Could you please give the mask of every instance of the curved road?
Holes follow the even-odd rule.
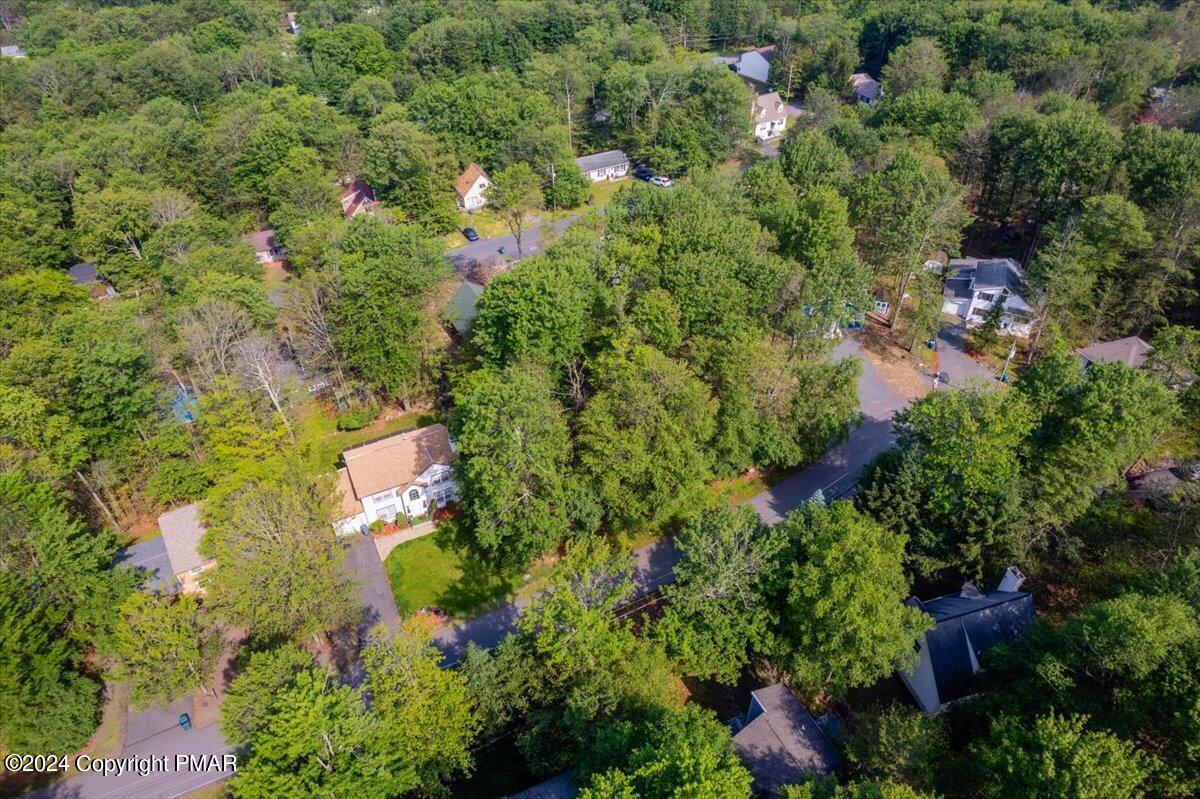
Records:
[[[862,470],[871,459],[894,443],[891,419],[893,414],[904,407],[907,401],[889,389],[867,359],[863,358],[857,342],[848,336],[833,351],[833,358],[858,357],[863,368],[857,387],[863,419],[849,434],[845,441],[829,450],[819,461],[793,474],[748,501],[768,524],[777,522],[820,490],[828,501],[843,496],[852,490]],[[522,599],[491,612],[441,629],[435,637],[435,642],[445,655],[444,666],[458,663],[469,642],[488,649],[494,647],[514,628],[521,611],[531,600]],[[664,539],[635,551],[634,598],[645,596],[672,579],[671,570],[680,555],[671,539]]]

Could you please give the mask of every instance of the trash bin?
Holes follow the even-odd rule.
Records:
[[[190,731],[192,724],[189,714],[185,713],[179,716],[178,722],[180,727],[185,731]]]

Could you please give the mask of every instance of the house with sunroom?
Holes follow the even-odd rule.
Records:
[[[370,441],[343,452],[344,467],[338,470],[337,487],[340,504],[334,527],[339,534],[347,535],[364,531],[375,521],[389,523],[420,517],[457,499],[458,489],[453,477],[452,464],[458,457],[445,425],[436,424],[417,429],[401,432]]]

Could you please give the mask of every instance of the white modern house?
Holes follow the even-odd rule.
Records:
[[[778,92],[757,95],[751,110],[752,122],[754,126],[754,138],[761,143],[781,136],[785,129],[788,116],[786,112],[784,103]]]
[[[911,671],[897,673],[923,712],[931,716],[937,714],[949,703],[973,694],[974,675],[981,670],[980,658],[985,650],[1021,636],[1036,617],[1031,594],[1019,591],[1025,576],[1014,567],[1009,567],[995,590],[984,592],[968,581],[958,593],[924,601],[913,597],[904,602],[930,616],[934,624],[917,643],[919,661]]]
[[[458,494],[451,467],[457,456],[445,425],[435,425],[390,435],[343,451],[344,468],[338,470],[337,483],[341,503],[334,529],[340,534],[351,534],[362,531],[375,521],[393,522],[400,516],[411,518],[423,516],[435,506],[442,507],[457,498]]]
[[[630,161],[627,155],[621,150],[612,150],[577,158],[576,162],[581,171],[593,182],[626,178],[630,168]]]
[[[487,201],[484,192],[491,184],[490,178],[482,168],[472,162],[456,179],[455,186],[456,195],[459,208],[468,212],[473,212],[486,205]]]
[[[760,83],[767,83],[769,78],[771,61],[774,57],[776,49],[774,45],[751,49],[741,54],[735,63],[736,73],[740,76],[751,79]]]
[[[996,259],[964,258],[951,260],[949,264],[950,277],[944,286],[943,312],[957,315],[970,326],[980,324],[991,307],[998,302],[1004,305],[1005,311],[1000,323],[1000,332],[1027,339],[1032,330],[1034,310],[1025,298],[1028,293],[1025,273],[1012,258]]]
[[[856,96],[859,101],[866,104],[871,105],[878,101],[881,96],[881,84],[867,73],[855,73],[851,76],[850,81]]]

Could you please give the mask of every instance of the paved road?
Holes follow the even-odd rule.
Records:
[[[751,499],[750,503],[766,522],[774,523],[807,500],[819,489],[828,501],[851,491],[863,468],[873,457],[894,444],[891,419],[894,412],[905,406],[906,400],[892,392],[883,382],[868,360],[860,357],[862,373],[857,386],[863,419],[843,443],[832,449],[818,462],[794,474]],[[435,642],[445,655],[444,664],[451,665],[460,659],[469,641],[487,649],[494,646],[513,630],[522,609],[529,603],[529,599],[522,599],[491,612],[442,629],[435,637]],[[673,578],[671,570],[681,555],[670,538],[652,544],[635,552],[635,598],[650,593]],[[860,356],[858,343],[848,336],[833,350],[834,359]]]
[[[225,755],[234,751],[220,736],[218,724],[185,732],[178,727],[126,748],[121,757],[165,757],[166,770],[157,769],[145,776],[130,774],[105,776],[93,773],[79,773],[67,780],[27,794],[26,799],[175,799],[200,788],[231,776],[232,770],[217,768],[206,770],[189,768],[187,764],[176,765],[176,756],[194,756]]]
[[[469,269],[473,262],[481,262],[498,255],[501,247],[505,250],[504,258],[514,261],[518,260],[515,235],[508,235],[472,242],[446,253],[457,272],[464,273]],[[546,223],[540,223],[522,235],[522,258],[528,257],[539,252],[541,248],[541,232]],[[555,233],[560,233],[582,215],[571,215],[555,221],[549,225]]]
[[[867,359],[861,357],[859,347],[852,337],[846,337],[834,351],[834,358],[858,357],[863,369],[857,387],[863,419],[861,424],[852,430],[844,442],[828,451],[818,462],[795,473],[749,500],[764,522],[776,523],[820,490],[828,501],[851,492],[864,466],[879,453],[891,447],[894,442],[891,420],[893,414],[905,406],[906,400],[889,389]]]

